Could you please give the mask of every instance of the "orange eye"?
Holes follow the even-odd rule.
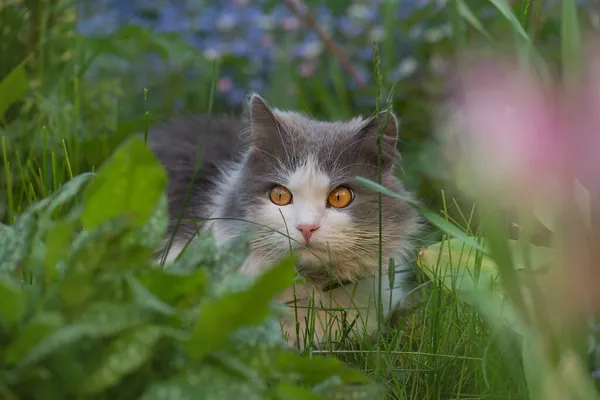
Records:
[[[286,187],[279,185],[275,185],[270,191],[269,195],[271,201],[275,204],[279,206],[284,206],[290,204],[292,200],[292,194]]]
[[[348,188],[340,186],[331,191],[328,196],[328,204],[336,208],[343,208],[349,205],[353,199],[352,191]]]

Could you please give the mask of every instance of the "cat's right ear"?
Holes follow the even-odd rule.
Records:
[[[257,94],[252,94],[248,101],[248,111],[250,120],[251,132],[251,139],[254,145],[259,147],[263,144],[270,142],[273,138],[273,132],[280,129],[279,123],[273,112],[264,99]]]

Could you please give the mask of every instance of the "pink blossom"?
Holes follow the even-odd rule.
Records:
[[[217,92],[221,93],[225,93],[230,92],[233,87],[233,83],[231,79],[229,78],[222,78],[218,80],[216,87]]]
[[[297,29],[299,25],[299,20],[295,17],[287,17],[283,19],[282,24],[282,28],[287,31],[289,31]]]
[[[453,106],[456,111],[455,117],[458,121],[454,139],[458,139],[457,151],[452,155],[462,174],[461,178],[466,178],[469,192],[485,192],[494,196],[499,195],[516,200],[515,196],[526,199],[531,193],[544,193],[558,177],[568,170],[565,150],[566,142],[560,105],[553,98],[553,93],[533,77],[506,65],[482,63],[466,69],[461,81],[459,100]]]
[[[314,63],[305,63],[301,64],[298,70],[299,70],[299,74],[303,77],[308,77],[314,74],[316,67]]]

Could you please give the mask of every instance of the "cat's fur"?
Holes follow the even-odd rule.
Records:
[[[224,243],[249,227],[254,230],[250,257],[242,267],[241,273],[257,274],[294,249],[306,249],[301,234],[295,227],[299,224],[320,224],[311,241],[313,255],[305,250],[298,253],[298,270],[308,283],[295,287],[296,309],[281,321],[293,346],[310,338],[319,343],[338,335],[360,314],[353,332],[373,332],[376,326],[374,282],[378,280],[379,216],[377,193],[358,184],[353,177],[362,176],[377,181],[378,146],[376,140],[379,122],[385,123],[382,147],[382,184],[393,191],[409,196],[394,173],[400,158],[396,150],[398,131],[396,116],[381,113],[378,118],[357,118],[343,122],[324,122],[311,119],[298,113],[270,108],[259,95],[251,95],[245,118],[219,117],[184,117],[156,127],[149,132],[149,144],[167,169],[170,180],[168,194],[171,219],[169,234],[173,229],[194,170],[199,144],[204,147],[202,162],[196,176],[183,220],[196,220],[197,224],[181,223],[167,258],[170,263],[198,229],[211,229],[218,243]],[[413,238],[420,224],[414,210],[402,201],[388,196],[382,196],[383,293],[384,311],[388,311],[402,300],[405,294],[403,273],[398,273],[390,296],[387,268],[391,256],[399,265],[413,248]],[[352,189],[355,198],[348,207],[341,209],[326,206],[328,192],[340,184]],[[269,191],[276,183],[286,186],[293,194],[292,204],[279,207],[269,200]],[[321,307],[355,308],[341,314],[317,309]],[[279,299],[285,302],[294,301],[294,289],[290,288]],[[229,219],[202,221],[208,218],[237,218],[252,221],[269,227]],[[297,337],[296,323],[300,323],[299,334],[311,331],[313,338]],[[314,316],[308,316],[306,307],[313,301],[316,307]],[[346,285],[329,290],[324,288],[341,281]]]

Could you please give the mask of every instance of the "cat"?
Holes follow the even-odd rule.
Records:
[[[271,106],[257,93],[248,97],[242,118],[226,116],[197,116],[179,117],[151,128],[148,136],[150,148],[168,171],[169,236],[173,233],[195,166],[199,143],[205,147],[182,221],[195,220],[196,224],[180,224],[170,248],[164,249],[167,263],[171,263],[199,229],[210,230],[219,245],[252,228],[251,253],[239,272],[253,275],[258,274],[292,251],[296,254],[296,268],[305,283],[292,285],[277,299],[290,306],[289,312],[280,319],[284,335],[291,346],[321,345],[341,339],[342,335],[372,334],[377,328],[376,306],[379,264],[379,210],[377,192],[358,184],[354,177],[361,176],[378,181],[378,127],[384,124],[381,147],[382,185],[413,200],[414,196],[406,190],[395,173],[400,157],[397,150],[398,122],[393,112],[385,111],[374,117],[332,122],[314,120],[298,112],[281,110]],[[415,237],[422,223],[414,209],[403,201],[382,195],[382,294],[384,318],[401,303],[406,294],[405,273],[395,272],[394,286],[390,288],[388,264],[391,257],[401,267],[414,249]],[[342,313],[326,308],[347,308]]]

